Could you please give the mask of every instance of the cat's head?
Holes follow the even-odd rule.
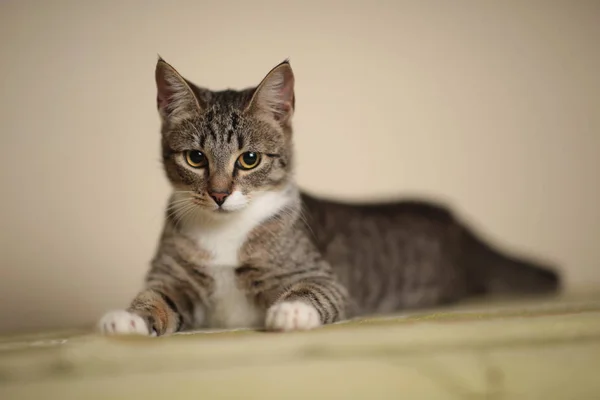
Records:
[[[285,61],[273,68],[257,87],[238,91],[233,90],[213,91],[196,86],[181,76],[173,67],[160,58],[156,66],[157,106],[162,122],[162,155],[166,174],[175,191],[173,203],[177,209],[190,208],[214,215],[229,214],[245,209],[260,197],[285,190],[292,178],[292,131],[291,122],[294,110],[294,76],[289,62]]]

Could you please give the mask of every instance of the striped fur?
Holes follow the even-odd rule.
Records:
[[[156,68],[159,113],[162,118],[162,150],[164,169],[174,189],[167,208],[164,230],[143,289],[133,300],[127,310],[108,313],[99,322],[104,333],[137,333],[163,335],[190,329],[247,327],[283,331],[314,328],[356,315],[392,312],[403,309],[443,304],[476,294],[498,291],[542,292],[557,289],[558,278],[552,271],[503,255],[482,242],[442,207],[420,202],[398,202],[390,204],[360,205],[341,204],[300,193],[293,177],[292,117],[295,103],[293,73],[287,61],[274,68],[256,88],[215,92],[195,86],[179,75],[176,70],[161,59]],[[259,166],[245,171],[236,161],[245,152],[256,152],[262,157]],[[195,168],[186,162],[186,151],[202,151],[208,161],[205,167]],[[210,195],[216,191],[229,195],[220,206]]]

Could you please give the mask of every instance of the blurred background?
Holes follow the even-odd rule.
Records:
[[[305,1],[59,1],[7,0],[0,2],[0,180],[2,191],[0,214],[0,332],[76,326],[93,323],[106,310],[125,307],[140,287],[159,236],[168,189],[159,160],[159,121],[155,107],[154,69],[158,52],[192,82],[212,89],[239,88],[255,85],[275,65],[289,56],[296,75],[296,136],[299,184],[313,193],[351,201],[420,196],[445,202],[501,248],[543,258],[560,266],[569,290],[600,283],[600,1]]]

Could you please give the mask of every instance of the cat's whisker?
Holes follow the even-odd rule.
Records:
[[[169,207],[175,205],[179,205],[185,203],[192,203],[195,201],[200,201],[201,199],[194,197],[185,197],[187,198],[177,199],[170,201],[167,207]]]
[[[183,204],[181,205],[175,205],[171,206],[166,209],[168,217],[172,217],[176,215],[176,214],[180,212],[184,205]]]
[[[183,204],[189,203],[193,203],[193,199],[180,199],[178,200],[172,201],[167,205],[167,209],[168,208],[179,206]]]
[[[180,226],[180,222],[181,222],[184,211],[179,210],[179,211],[175,213],[174,218],[174,227],[176,231],[178,231]]]
[[[170,213],[172,212],[176,213],[181,212],[183,208],[188,206],[188,204],[178,204],[180,205],[175,205],[166,209],[166,211]]]
[[[190,208],[194,206],[193,203],[189,202],[183,202],[178,204],[174,204],[167,208],[168,212],[170,216],[174,217],[175,223],[176,223],[181,219],[181,215],[187,211]]]
[[[189,197],[175,198],[170,201],[171,204],[177,204],[183,202],[188,202],[193,200],[193,197],[191,197],[187,196]]]
[[[200,208],[197,206],[196,206],[192,208],[185,218],[186,218],[184,225],[188,224],[188,223],[192,224],[196,221]]]
[[[189,210],[195,207],[195,204],[192,202],[186,202],[184,203],[179,204],[175,207],[177,208],[180,215],[180,216],[187,212]]]
[[[192,200],[192,198],[190,197],[186,197],[182,198],[177,198],[170,201],[170,204],[177,204],[183,202],[188,202]]]
[[[303,222],[307,229],[315,240],[317,239],[316,235],[314,231],[310,225],[306,216],[305,210],[302,206],[299,210],[299,219]]]
[[[187,222],[190,215],[190,213],[192,213],[196,211],[198,207],[193,203],[191,203],[181,212],[179,221],[178,222],[176,226],[177,229],[181,228],[185,228]]]
[[[170,219],[172,218],[174,222],[177,220],[180,209],[176,208],[178,209],[175,209],[167,210],[167,218]]]

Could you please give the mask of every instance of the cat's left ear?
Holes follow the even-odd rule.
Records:
[[[155,75],[157,90],[157,107],[163,121],[176,122],[195,117],[200,114],[202,108],[198,99],[190,85],[171,65],[159,57],[156,67]]]
[[[295,104],[294,85],[294,77],[292,69],[288,60],[285,60],[271,70],[258,86],[249,104],[248,109],[253,112],[270,114],[282,126],[286,126],[290,124],[294,111]]]

